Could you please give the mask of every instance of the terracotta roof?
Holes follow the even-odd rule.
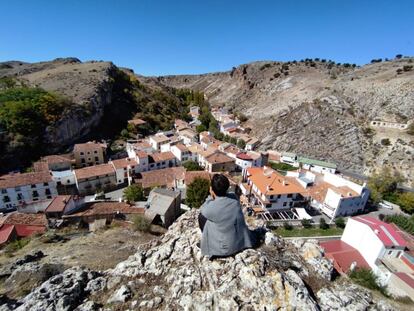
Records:
[[[198,151],[198,155],[199,154],[205,158],[206,158],[215,153],[219,151],[216,148],[212,147],[209,146],[208,148],[204,150],[202,147],[201,150]]]
[[[46,232],[46,228],[45,226],[31,225],[22,225],[18,224],[14,226],[18,237],[26,237],[30,236],[34,234],[42,233]]]
[[[98,202],[91,205],[84,210],[68,215],[63,216],[63,218],[84,217],[89,216],[110,215],[118,213],[127,214],[145,214],[145,208],[133,207],[128,204],[124,202]]]
[[[177,127],[184,128],[188,128],[189,126],[188,122],[185,121],[180,119],[175,119],[175,126]]]
[[[370,269],[370,267],[359,251],[354,248],[346,243],[340,240],[330,240],[332,241],[321,242],[320,244],[325,251],[325,256],[332,259],[334,261],[334,265],[337,270],[342,273],[347,273],[349,270],[353,262],[355,262],[358,268],[365,268]]]
[[[86,142],[88,143],[76,144],[74,146],[74,152],[82,152],[95,150],[101,148],[101,149],[105,149],[107,148],[106,144],[102,143],[92,142]]]
[[[206,161],[213,164],[216,163],[221,163],[234,162],[234,159],[228,156],[222,152],[218,151],[210,155],[205,158]]]
[[[43,226],[47,226],[47,220],[45,215],[43,214],[32,214],[26,213],[14,212],[6,215],[1,218],[0,219],[0,224],[24,225]]]
[[[163,134],[159,135],[154,135],[149,138],[157,142],[158,143],[160,143],[165,142],[171,140],[168,137]]]
[[[101,165],[97,165],[81,168],[82,169],[77,169],[75,170],[75,174],[77,179],[82,179],[106,175],[115,174],[115,170],[111,164],[99,164]]]
[[[175,187],[175,180],[184,180],[185,176],[185,169],[182,167],[173,167],[169,168],[145,172],[141,172],[141,179],[135,179],[135,182],[141,184],[143,188],[148,188],[156,186],[160,186]]]
[[[182,136],[186,136],[190,138],[194,138],[193,137],[197,136],[197,133],[194,131],[190,129],[186,128],[186,129],[181,130],[180,129],[178,134]]]
[[[192,143],[192,144],[188,146],[188,148],[192,153],[197,154],[204,150],[202,146],[200,144],[196,143]]]
[[[229,143],[223,143],[225,144],[221,144],[219,148],[220,150],[226,153],[230,153],[234,155],[238,155],[236,154],[240,153],[240,149],[234,145]]]
[[[49,164],[60,163],[71,163],[75,162],[73,160],[61,155],[51,155],[43,157],[42,156],[41,160],[45,161]]]
[[[139,150],[137,151],[135,152],[137,153],[135,153],[137,157],[142,159],[143,158],[147,158],[148,156],[148,155],[145,151]]]
[[[253,159],[254,158],[250,157],[247,153],[241,152],[237,154],[236,157],[242,160],[247,161],[253,161]]]
[[[175,145],[181,152],[185,152],[189,151],[189,148],[184,145],[185,144],[180,143]]]
[[[407,247],[407,243],[397,231],[395,227],[391,224],[386,223],[372,217],[366,216],[358,216],[350,218],[368,226],[372,229],[385,246],[390,246],[388,247],[397,246]]]
[[[133,148],[137,150],[148,149],[148,148],[152,148],[151,144],[149,142],[145,141],[138,141],[140,142],[136,142],[132,144]]]
[[[47,162],[45,161],[40,160],[38,161],[33,163],[33,168],[35,172],[45,172],[49,171],[49,166]]]
[[[247,177],[254,183],[261,193],[269,195],[287,194],[302,193],[304,192],[304,188],[303,188],[296,182],[294,178],[286,177],[283,176],[277,172],[269,168],[259,167],[261,168],[247,168],[247,174],[251,176]]]
[[[52,177],[48,171],[40,171],[42,172],[21,173],[11,174],[0,176],[0,188],[13,188],[19,186],[29,185],[34,184],[38,184],[52,181]]]
[[[149,156],[153,158],[154,162],[160,162],[175,159],[175,157],[173,153],[169,151],[165,152],[157,152],[150,155]]]
[[[59,196],[55,197],[45,210],[45,213],[50,212],[63,212],[67,204],[71,198],[73,196],[69,195],[57,195]]]
[[[113,160],[111,161],[115,169],[121,169],[126,168],[129,166],[137,166],[138,164],[134,159],[128,158],[121,158],[123,159],[119,159]]]
[[[192,183],[196,178],[201,178],[209,180],[211,176],[209,172],[205,171],[186,171],[185,174],[185,179],[184,181],[186,185],[188,185]]]
[[[5,224],[5,225],[0,226],[0,245],[4,244],[4,243],[8,242],[12,234],[15,229],[14,225],[9,224]]]
[[[132,124],[136,126],[146,124],[146,121],[136,118],[138,119],[132,119],[127,122],[130,124]]]

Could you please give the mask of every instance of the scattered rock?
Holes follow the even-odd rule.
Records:
[[[115,291],[113,295],[109,298],[107,302],[108,304],[113,303],[122,303],[127,301],[132,296],[131,291],[126,285],[122,285],[119,289]]]

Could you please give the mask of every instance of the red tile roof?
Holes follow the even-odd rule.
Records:
[[[14,225],[9,224],[5,224],[5,225],[0,226],[0,245],[4,244],[4,243],[8,242],[12,235],[15,229]]]
[[[115,174],[115,170],[111,164],[99,164],[101,165],[97,165],[81,168],[82,169],[77,169],[75,170],[75,174],[77,179],[83,179],[100,176]]]
[[[186,171],[185,174],[185,184],[188,185],[192,183],[196,178],[201,178],[209,180],[211,176],[209,172],[205,171]]]
[[[6,215],[0,218],[0,225],[3,224],[22,225],[43,226],[47,226],[47,220],[45,215],[43,214],[32,214],[26,213],[14,212]]]
[[[250,157],[247,153],[241,152],[237,154],[236,157],[242,160],[247,161],[253,161],[252,157]]]
[[[39,234],[46,232],[46,227],[44,226],[26,225],[22,225],[18,224],[14,226],[18,237],[26,237],[30,236],[34,234],[41,233]]]
[[[107,145],[103,143],[91,142],[86,142],[88,143],[75,144],[74,147],[74,152],[80,152],[91,151],[99,149],[106,149],[107,147]]]
[[[63,212],[67,204],[71,198],[71,195],[60,195],[56,197],[55,197],[45,210],[45,213],[52,212]]]
[[[352,217],[352,219],[368,226],[373,230],[385,246],[389,247],[396,246],[407,247],[407,243],[399,233],[397,232],[396,227],[391,224],[386,223],[372,217],[366,216],[355,216],[357,217]]]
[[[165,152],[157,152],[150,155],[149,156],[153,158],[154,162],[160,162],[164,161],[171,160],[175,159],[175,157],[173,153],[169,151]]]
[[[397,272],[394,274],[412,288],[414,289],[414,279],[409,274],[401,272]]]
[[[330,240],[332,241],[321,242],[320,245],[324,248],[326,257],[332,259],[335,267],[338,272],[344,273],[348,272],[353,262],[356,262],[356,267],[361,268],[365,268],[370,269],[370,266],[368,264],[359,252],[359,251],[354,248],[346,243],[340,240]]]
[[[6,189],[7,188],[13,188],[19,186],[29,185],[34,184],[39,184],[52,181],[52,177],[48,171],[40,171],[42,172],[20,173],[12,174],[0,176],[0,188]]]
[[[234,159],[228,156],[222,152],[218,151],[204,158],[209,163],[213,164],[218,163],[223,163],[234,162]]]

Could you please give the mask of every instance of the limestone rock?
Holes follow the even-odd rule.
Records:
[[[126,285],[122,285],[119,289],[115,291],[113,295],[109,298],[107,302],[108,304],[113,303],[122,303],[128,300],[131,296],[131,290]]]

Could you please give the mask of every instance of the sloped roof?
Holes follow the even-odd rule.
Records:
[[[141,174],[141,178],[134,181],[141,184],[143,188],[148,188],[156,186],[160,186],[175,187],[175,180],[183,180],[185,175],[185,167],[172,167],[168,168],[139,173]]]
[[[121,158],[123,159],[119,159],[113,160],[111,161],[115,169],[121,169],[126,168],[129,166],[135,166],[139,164],[133,159],[131,158]]]
[[[65,218],[81,217],[92,216],[106,215],[110,215],[118,213],[127,214],[142,214],[145,212],[145,208],[133,207],[128,204],[124,202],[97,202],[92,204],[84,210],[68,215],[62,216]]]
[[[14,212],[6,215],[1,218],[0,219],[0,225],[3,224],[22,225],[43,226],[47,226],[47,220],[45,215],[43,214],[36,214],[26,213]]]
[[[337,168],[337,165],[335,163],[319,160],[317,160],[299,156],[297,161],[304,164],[313,165],[335,169]]]
[[[39,184],[52,181],[52,177],[48,171],[42,171],[38,172],[22,173],[11,174],[0,176],[0,188],[12,188],[20,186],[35,184]]]
[[[63,212],[67,204],[71,198],[73,196],[69,195],[57,195],[59,196],[55,197],[45,210],[45,213],[50,212]]]
[[[148,201],[150,205],[148,210],[153,214],[164,215],[172,205],[173,201],[181,194],[177,191],[174,191],[166,189],[158,188],[152,190],[149,196]]]
[[[0,225],[0,245],[4,244],[4,243],[8,242],[15,229],[14,225],[8,224],[3,224],[5,225]]]
[[[76,169],[75,172],[76,178],[79,179],[92,178],[90,177],[102,176],[106,175],[115,174],[115,172],[114,168],[111,164],[107,163],[108,164],[103,164],[86,167],[80,169]]]

